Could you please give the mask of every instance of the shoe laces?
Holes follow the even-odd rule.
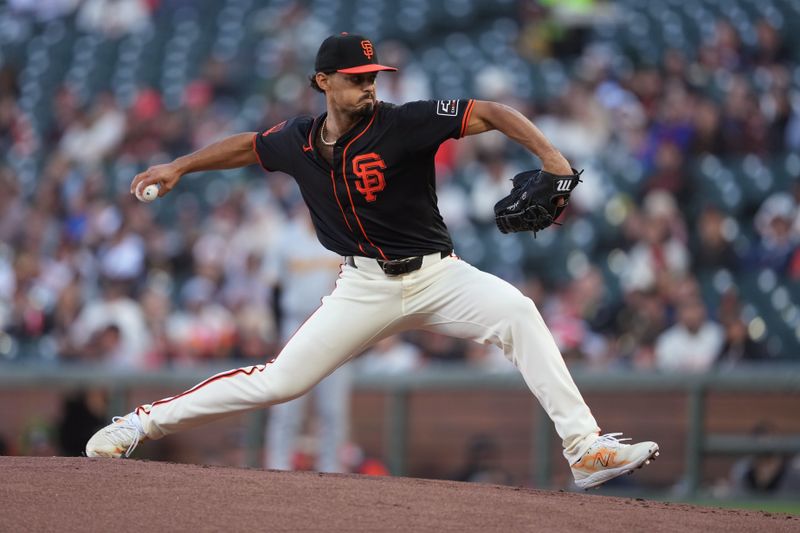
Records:
[[[624,433],[617,432],[619,433],[611,433],[602,435],[595,441],[594,445],[599,445],[606,446],[612,448],[619,448],[626,445],[621,443],[624,441],[628,441],[632,438],[616,438]]]
[[[133,422],[126,417],[116,416],[111,419],[113,424],[109,436],[110,439],[116,439],[115,444],[123,444],[131,437],[129,432],[133,432],[133,438],[125,453],[125,457],[129,457],[130,455],[139,444],[141,436],[141,429]]]

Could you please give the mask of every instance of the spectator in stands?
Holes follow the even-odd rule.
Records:
[[[28,208],[25,199],[23,198],[18,176],[8,167],[0,165],[0,187],[4,193],[0,197],[0,242],[12,245],[21,228],[26,217]],[[5,152],[2,145],[2,139],[0,139],[0,153]]]
[[[788,453],[772,453],[767,452],[749,456],[738,460],[731,469],[729,479],[730,495],[736,497],[785,497],[794,498],[800,491],[800,455]],[[752,433],[754,437],[764,436],[768,437],[775,432],[768,422],[759,422],[753,429]]]
[[[681,203],[686,203],[689,193],[689,181],[686,175],[685,160],[683,154],[683,148],[676,142],[670,139],[662,139],[655,150],[652,172],[646,176],[642,186],[642,193],[646,194],[652,191],[666,191]]]
[[[552,106],[551,112],[537,119],[537,125],[563,152],[575,160],[586,160],[598,155],[609,140],[611,134],[610,125],[610,118],[605,108],[593,97],[591,87],[575,79],[557,99]]]
[[[747,326],[741,317],[735,317],[723,322],[724,332],[724,342],[716,358],[715,363],[718,367],[724,367],[729,368],[741,363],[755,362],[762,361],[768,356],[766,348],[763,343],[754,340],[748,331]]]
[[[761,114],[767,124],[767,156],[774,153],[779,154],[788,149],[787,136],[793,112],[792,99],[792,89],[791,74],[787,68],[780,66],[771,70],[769,76],[769,89],[765,91],[761,99]]]
[[[692,123],[693,134],[690,147],[690,152],[692,155],[699,156],[707,154],[719,154],[723,153],[725,140],[721,129],[722,113],[719,105],[709,98],[697,97],[692,117],[693,125]]]
[[[37,297],[36,282],[41,268],[40,257],[33,253],[24,252],[15,257],[14,270],[14,291],[11,304],[11,310],[6,331],[11,335],[21,340],[34,341],[47,333],[48,327],[46,313],[42,301]]]
[[[523,170],[510,161],[509,155],[502,149],[482,151],[478,154],[477,161],[474,169],[470,171],[471,176],[470,183],[471,188],[470,195],[471,210],[470,214],[478,223],[495,225],[495,219],[494,206],[498,200],[506,196],[509,189],[509,179]]]
[[[275,353],[279,343],[276,320],[273,312],[272,289],[263,272],[263,259],[261,254],[252,252],[246,256],[244,268],[238,269],[231,268],[225,277],[225,283],[222,290],[222,302],[233,313],[237,332],[237,345],[235,353],[237,357],[252,360],[263,360],[264,354]]]
[[[656,367],[654,346],[658,337],[668,324],[667,317],[667,303],[654,289],[646,291],[637,290],[626,292],[624,296],[624,303],[616,315],[614,327],[616,338],[609,348],[609,353],[619,353],[619,366],[645,371],[652,370]]]
[[[653,191],[644,200],[644,215],[642,219],[641,236],[630,251],[627,269],[622,278],[624,290],[650,290],[655,288],[669,295],[669,283],[675,277],[685,274],[689,266],[689,253],[685,245],[685,231],[682,218],[673,197],[665,191]]]
[[[587,268],[585,272],[575,276],[559,293],[558,298],[551,299],[544,308],[544,315],[555,340],[568,363],[587,363],[596,367],[602,367],[607,364],[608,344],[604,336],[593,329],[593,324],[597,324],[601,327],[605,317],[601,316],[605,313],[603,297],[603,277],[597,268]]]
[[[70,331],[72,344],[81,355],[86,348],[93,353],[106,357],[101,363],[112,367],[125,368],[142,368],[150,346],[151,340],[140,304],[129,296],[129,287],[126,283],[106,277],[102,283],[103,287],[101,299],[89,301],[79,314]]]
[[[321,299],[332,291],[340,270],[341,258],[322,247],[316,237],[310,215],[305,205],[299,202],[294,208],[292,222],[287,226],[283,235],[268,252],[267,275],[281,287],[279,300],[281,343],[285,344],[309,316],[319,307]],[[343,365],[324,379],[308,394],[270,408],[270,419],[267,431],[267,464],[270,469],[293,470],[293,457],[309,397],[313,395],[319,423],[319,435],[316,458],[316,469],[325,472],[344,472],[340,452],[346,441],[349,431],[352,366]]]
[[[763,202],[755,218],[755,226],[759,236],[759,240],[751,251],[747,260],[747,265],[756,268],[768,268],[782,274],[788,274],[792,255],[796,253],[800,239],[800,235],[793,225],[800,214],[793,198],[790,194],[781,192],[772,195]]]
[[[383,101],[400,105],[406,102],[427,99],[431,98],[430,80],[413,59],[411,52],[405,44],[400,41],[385,41],[380,44],[379,54],[385,64],[394,65],[398,68],[398,76],[392,76],[382,79],[381,92]]]
[[[768,138],[767,123],[758,106],[758,100],[748,79],[742,75],[738,74],[733,76],[726,93],[724,102],[721,129],[723,136],[724,153],[730,155],[745,155],[751,153],[766,155],[768,146]]]
[[[168,320],[167,329],[176,364],[183,366],[192,366],[227,359],[232,356],[236,334],[236,324],[232,313],[216,300],[217,289],[215,282],[199,272],[182,286],[181,291],[182,307],[173,312]]]
[[[100,216],[101,230],[105,238],[98,248],[98,255],[100,270],[103,275],[111,279],[129,283],[133,283],[141,279],[145,272],[145,244],[141,236],[131,230],[129,221],[124,221],[118,210],[113,207],[108,207]]]
[[[81,110],[75,121],[71,123],[64,133],[59,144],[60,151],[71,161],[91,167],[99,164],[114,151],[117,146],[124,138],[126,127],[126,120],[125,115],[118,107],[112,95],[107,93],[99,96],[96,102],[90,107]]]
[[[716,206],[709,204],[701,210],[697,224],[698,231],[692,235],[692,266],[694,271],[709,272],[723,268],[734,273],[738,268],[740,260],[731,243],[738,234],[738,226],[734,220],[725,214]]]
[[[127,34],[142,31],[150,25],[149,13],[146,2],[142,0],[85,0],[80,9],[77,16],[77,23],[84,31],[103,33],[110,39],[117,39]]]
[[[0,70],[0,248],[0,324],[24,350],[42,356],[52,345],[62,360],[81,360],[83,344],[76,345],[71,326],[101,291],[101,274],[135,282],[129,301],[143,307],[153,343],[142,363],[150,369],[174,360],[175,354],[206,353],[204,357],[248,357],[268,348],[271,329],[263,289],[254,290],[253,267],[281,233],[298,191],[289,177],[274,174],[267,180],[211,179],[202,190],[182,192],[173,203],[142,204],[114,195],[116,180],[158,159],[185,153],[220,136],[240,123],[254,129],[302,110],[315,115],[320,102],[304,86],[299,56],[313,54],[315,36],[329,32],[313,6],[291,1],[267,13],[251,1],[252,23],[240,28],[246,40],[259,43],[255,67],[251,52],[226,51],[201,37],[189,58],[192,79],[177,93],[185,105],[179,111],[146,73],[165,67],[161,57],[146,58],[135,72],[136,94],[122,99],[115,62],[124,57],[113,41],[150,25],[150,11],[168,21],[181,9],[196,10],[200,4],[192,1],[94,0],[80,4],[74,0],[14,0],[8,5]],[[508,21],[464,20],[463,33],[476,37],[476,57],[464,65],[449,55],[446,23],[442,40],[403,38],[403,44],[383,42],[381,52],[405,68],[380,83],[387,101],[425,98],[452,71],[477,71],[475,91],[504,102],[541,117],[540,125],[565,138],[563,150],[592,159],[563,223],[595,224],[589,215],[604,214],[611,224],[585,252],[593,264],[609,264],[625,290],[604,328],[584,312],[557,314],[566,331],[600,332],[621,363],[644,369],[654,365],[654,340],[672,318],[678,287],[689,267],[710,274],[724,267],[736,281],[742,269],[772,268],[781,280],[800,280],[800,192],[795,192],[793,211],[767,200],[756,218],[756,239],[748,253],[733,248],[749,236],[749,195],[741,214],[703,206],[718,199],[702,198],[688,169],[709,153],[727,167],[726,157],[757,153],[776,173],[773,187],[781,184],[793,162],[780,152],[800,152],[800,107],[790,105],[799,55],[789,44],[791,25],[772,18],[754,21],[755,41],[741,39],[734,24],[721,19],[699,49],[663,49],[661,65],[655,68],[619,43],[636,36],[628,26],[594,35],[586,49],[563,50],[558,25],[536,1],[523,4],[517,43],[513,41]],[[550,273],[528,253],[547,241],[504,240],[522,259],[487,252],[494,243],[481,246],[479,225],[492,223],[492,206],[506,191],[519,163],[514,153],[499,152],[488,134],[465,144],[445,143],[437,153],[439,205],[461,254],[475,253],[513,278],[527,261],[544,278]],[[87,76],[82,76],[80,53],[61,55],[59,35],[71,36],[76,17],[57,19],[77,10],[104,52]],[[424,336],[411,337],[436,360],[491,361],[479,346],[448,345]],[[212,323],[226,325],[210,351],[199,321],[185,306],[214,310]],[[206,297],[196,287],[186,291],[206,301],[180,300],[173,310],[168,299],[197,274],[214,286]],[[163,315],[188,318],[198,329],[186,338],[165,337]],[[644,202],[631,202],[621,226],[605,201],[646,195]],[[174,285],[156,292],[144,281],[152,269],[164,273]],[[441,63],[430,76],[415,66],[441,52]],[[494,161],[474,164],[475,153],[502,153],[503,170]],[[572,294],[552,294],[552,309],[569,309]],[[154,43],[167,36],[172,25],[152,25]],[[688,253],[684,214],[697,224]],[[44,53],[50,61],[43,78],[36,73]],[[579,54],[574,61],[559,61],[552,53]],[[464,175],[476,178],[469,192],[460,184]],[[155,230],[155,216],[175,222]],[[109,79],[93,79],[104,67],[111,67]],[[558,245],[575,251],[577,244],[558,238]],[[545,60],[528,65],[515,54]],[[583,203],[587,190],[602,203]],[[719,313],[718,319],[727,326],[733,313]],[[640,177],[634,158],[646,163]],[[33,46],[34,33],[46,47]],[[127,328],[119,326],[123,345]],[[28,23],[34,18],[54,25]],[[664,200],[666,191],[679,201]]]
[[[779,64],[788,64],[791,60],[791,50],[784,40],[777,28],[767,19],[761,18],[756,24],[756,45],[753,51],[749,54],[748,61],[754,67],[767,67]]]
[[[682,190],[683,154],[688,150],[693,134],[692,117],[694,102],[690,94],[680,85],[666,86],[665,92],[658,106],[657,115],[650,126],[641,158],[647,170],[652,171],[659,179],[654,183],[647,183],[649,189],[662,188],[676,194]],[[654,181],[653,177],[648,181]]]
[[[445,171],[437,172],[436,181],[438,205],[440,212],[447,226],[453,234],[457,235],[465,230],[470,230],[472,226],[470,217],[471,213],[469,206],[469,197],[464,188],[457,183],[453,172]],[[437,155],[450,149],[449,147],[439,151]],[[453,142],[446,142],[445,145],[453,145]]]
[[[693,372],[693,373],[704,372],[710,369],[719,353],[724,340],[722,328],[716,323],[707,319],[706,309],[702,301],[698,298],[682,300],[678,308],[678,323],[665,331],[658,337],[655,347],[655,353],[657,368],[664,371]]]
[[[158,369],[173,362],[175,355],[172,350],[168,329],[169,319],[173,309],[171,295],[172,281],[168,274],[162,272],[152,271],[149,276],[139,298],[146,322],[147,329],[151,336],[152,340],[151,346],[144,359],[144,366],[149,369]]]
[[[710,46],[714,49],[719,60],[720,67],[733,72],[742,68],[744,51],[742,46],[740,37],[736,29],[730,21],[725,19],[719,19],[716,23],[714,34]]]

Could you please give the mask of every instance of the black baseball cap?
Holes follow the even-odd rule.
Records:
[[[320,46],[316,57],[315,66],[315,72],[337,72],[347,74],[357,74],[381,71],[396,71],[397,68],[386,66],[379,64],[375,49],[371,41],[364,36],[344,32],[338,35],[333,35],[325,39]]]

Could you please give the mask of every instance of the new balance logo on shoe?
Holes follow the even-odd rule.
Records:
[[[576,485],[580,488],[586,489],[598,486],[610,480],[623,474],[630,473],[654,460],[659,455],[659,448],[657,444],[649,441],[631,445],[621,442],[629,439],[620,439],[616,438],[622,433],[614,433],[599,436],[584,454],[580,460],[571,466]]]

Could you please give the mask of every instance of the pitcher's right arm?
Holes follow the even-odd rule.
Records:
[[[169,163],[153,166],[135,176],[131,184],[130,191],[133,195],[152,183],[160,186],[159,197],[163,196],[174,188],[183,175],[193,172],[237,168],[259,163],[253,147],[254,132],[247,132],[230,136],[209,145],[193,153],[179,157]]]

